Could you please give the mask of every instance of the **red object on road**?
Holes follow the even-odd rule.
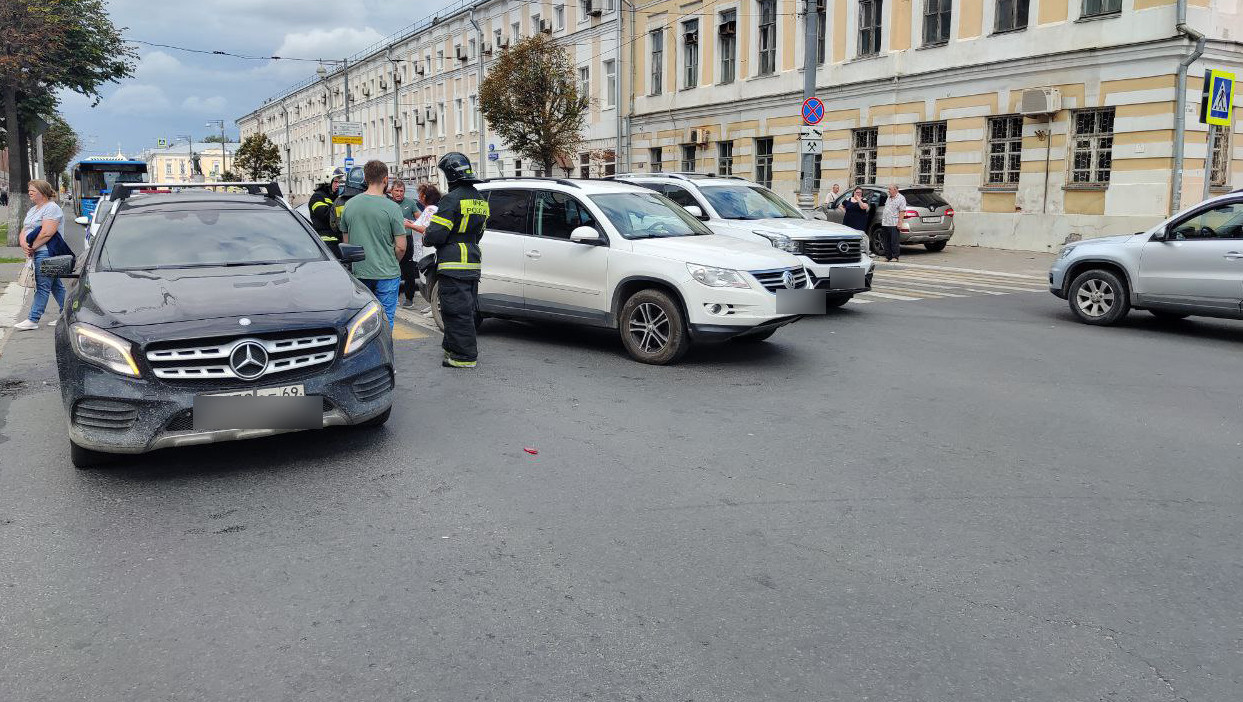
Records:
[[[533,455],[538,455],[538,450],[534,448],[529,447],[525,447],[524,450],[527,453]]]

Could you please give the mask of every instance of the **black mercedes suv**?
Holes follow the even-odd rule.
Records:
[[[394,378],[391,330],[375,297],[334,258],[307,222],[290,210],[276,184],[244,183],[211,191],[201,187],[143,185],[171,190],[144,194],[119,183],[110,196],[113,206],[76,274],[72,256],[45,259],[43,273],[78,280],[56,329],[56,357],[74,464],[82,468],[108,460],[108,454],[140,453],[165,448],[258,437],[285,431],[343,425],[381,425],[390,415]],[[362,260],[362,248],[342,246],[345,261]]]

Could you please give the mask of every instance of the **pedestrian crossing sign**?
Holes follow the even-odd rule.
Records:
[[[168,148],[168,140],[164,138],[158,138],[157,141],[157,148],[164,149]]]
[[[1201,122],[1212,125],[1232,127],[1233,88],[1236,82],[1234,74],[1219,70],[1207,69],[1205,73],[1205,80],[1201,98]]]

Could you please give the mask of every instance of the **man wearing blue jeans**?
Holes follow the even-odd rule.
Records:
[[[406,243],[402,211],[399,205],[385,195],[385,187],[388,176],[388,168],[383,162],[375,160],[366,163],[362,169],[367,190],[346,203],[339,222],[340,229],[345,236],[345,243],[361,246],[366,254],[365,260],[353,264],[353,274],[374,293],[382,305],[392,327],[394,323],[400,284],[400,260],[404,254]]]

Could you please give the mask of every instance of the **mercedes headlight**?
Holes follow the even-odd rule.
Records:
[[[132,344],[124,339],[85,323],[77,322],[70,326],[70,340],[73,351],[81,359],[119,374],[136,378],[141,375],[132,353]]]
[[[386,317],[378,303],[371,302],[351,320],[343,355],[348,355],[359,350],[365,346],[367,342],[377,335],[383,327]]]
[[[794,254],[800,253],[801,249],[799,243],[782,234],[774,232],[767,232],[754,229],[754,233],[767,239],[777,249]]]
[[[717,288],[751,288],[743,274],[738,271],[688,263],[687,268],[693,278],[705,286]]]

